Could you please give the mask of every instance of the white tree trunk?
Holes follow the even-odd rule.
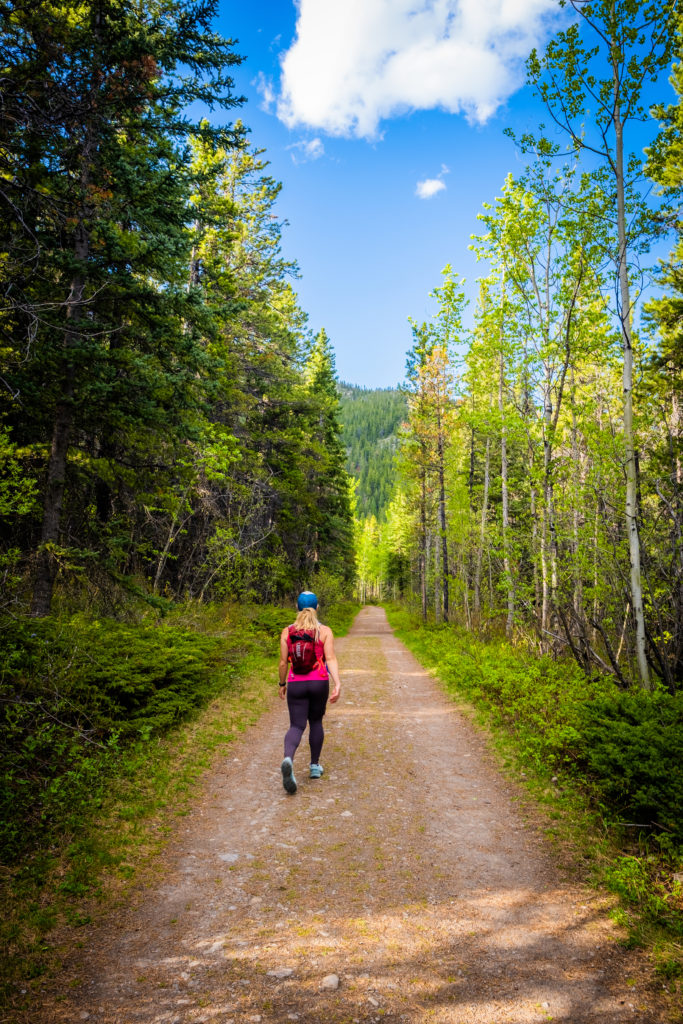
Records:
[[[481,582],[484,542],[485,542],[485,532],[488,508],[488,499],[490,475],[490,439],[487,437],[484,471],[484,487],[483,491],[479,541],[477,551],[475,571],[473,612],[476,620],[480,617],[481,601]]]
[[[503,560],[507,591],[507,603],[506,636],[511,637],[514,621],[514,604],[515,600],[514,583],[512,577],[509,550],[509,505],[508,482],[507,445],[507,436],[504,412],[503,390],[504,380],[504,356],[502,350],[502,336],[501,345],[498,404],[501,421],[501,476],[502,498],[502,528]]]
[[[626,487],[625,519],[629,546],[631,599],[636,628],[636,652],[641,684],[644,689],[651,689],[649,669],[646,656],[646,641],[642,589],[640,547],[638,522],[636,464],[633,425],[633,350],[632,345],[630,289],[628,277],[624,175],[623,133],[619,97],[619,81],[617,65],[613,63],[614,75],[614,115],[618,237],[619,245],[618,268],[620,308],[619,313],[622,332],[624,357],[623,366],[623,382],[624,404],[623,416],[625,455]]]

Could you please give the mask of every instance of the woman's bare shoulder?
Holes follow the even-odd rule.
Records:
[[[328,638],[334,638],[332,630],[330,627],[324,624],[320,623],[320,637],[322,641]]]

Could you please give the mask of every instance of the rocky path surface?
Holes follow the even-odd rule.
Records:
[[[165,851],[158,883],[138,893],[129,907],[88,930],[83,948],[70,955],[59,994],[47,995],[35,1023],[89,1020],[93,1024],[231,1024],[429,1022],[436,1024],[523,1024],[553,1020],[577,1024],[662,1020],[632,979],[636,961],[616,943],[616,934],[596,896],[565,878],[536,829],[523,821],[513,786],[497,773],[480,736],[440,693],[431,678],[392,634],[382,609],[366,608],[338,647],[343,683],[342,699],[326,715],[325,776],[319,781],[308,780],[306,736],[294,762],[300,791],[293,797],[283,791],[279,770],[287,713],[279,701],[207,777],[203,794]]]

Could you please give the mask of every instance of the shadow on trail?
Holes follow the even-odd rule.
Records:
[[[534,893],[512,890],[502,894],[506,911],[516,914],[515,933],[503,921],[498,942],[495,922],[473,934],[468,919],[481,920],[492,900],[491,891],[472,892],[458,901],[463,911],[463,933],[447,942],[439,939],[439,921],[452,913],[452,904],[379,905],[340,915],[337,908],[275,924],[280,937],[273,939],[273,910],[245,916],[226,933],[211,932],[181,954],[136,965],[144,981],[134,1018],[155,1024],[261,1019],[270,1022],[297,1020],[303,1024],[385,1021],[442,1022],[562,1021],[568,1024],[612,1024],[624,1020],[648,1020],[625,1002],[618,1007],[603,988],[605,974],[619,969],[620,951],[609,944],[585,949],[579,935],[599,923],[599,916],[587,909],[571,926],[542,939],[530,939],[528,929],[544,927],[533,906]],[[322,978],[336,972],[341,978],[338,991],[321,991]],[[291,969],[292,975],[281,979],[266,972]],[[585,982],[594,982],[594,991],[587,1004]],[[118,1016],[101,1016],[97,1019],[124,1023]],[[583,995],[576,997],[576,983],[583,981]],[[170,968],[175,976],[170,988],[166,987]],[[160,970],[159,989],[154,984],[156,971]]]

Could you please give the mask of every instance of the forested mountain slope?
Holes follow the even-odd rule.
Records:
[[[364,516],[371,515],[382,518],[392,494],[395,480],[394,457],[398,444],[398,430],[407,417],[407,404],[405,394],[393,388],[379,389],[367,389],[342,382],[341,387],[340,416],[342,424],[342,440],[347,452],[347,470],[359,483],[357,492],[359,513]]]

